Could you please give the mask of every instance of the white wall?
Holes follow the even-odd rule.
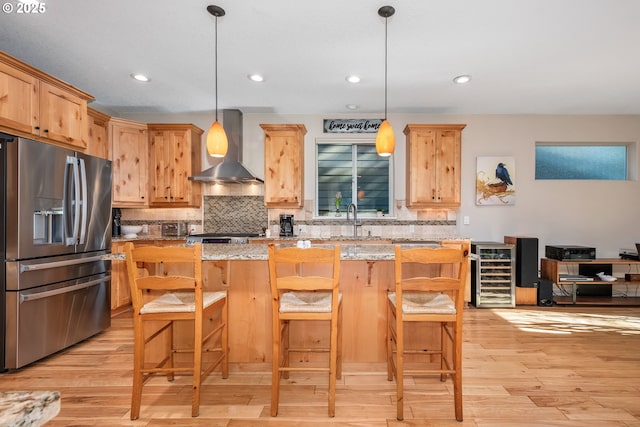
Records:
[[[405,199],[405,149],[403,129],[407,123],[464,123],[468,126],[462,132],[462,203],[458,213],[458,234],[477,240],[502,241],[505,235],[531,236],[540,238],[540,256],[544,258],[544,246],[548,244],[570,244],[596,247],[598,257],[617,257],[619,248],[633,248],[635,242],[640,242],[640,185],[636,177],[640,162],[637,148],[631,152],[633,180],[624,182],[608,181],[538,181],[534,179],[535,141],[565,142],[640,142],[640,116],[441,115],[388,115],[396,134],[395,171],[395,199]],[[305,140],[305,199],[312,199],[315,190],[314,144],[316,138],[345,137],[362,138],[364,134],[322,134],[323,119],[338,118],[379,118],[371,115],[287,115],[244,113],[244,163],[259,176],[264,176],[262,123],[303,123],[308,130]],[[516,203],[512,206],[475,206],[475,183],[476,161],[477,156],[510,156],[516,159]],[[213,118],[212,113],[187,116],[138,115],[126,118],[148,122],[191,122],[207,130]],[[463,215],[470,218],[470,225],[462,225]],[[211,165],[204,155],[205,168]]]
[[[640,228],[637,224],[640,217],[640,187],[635,174],[633,181],[620,182],[610,181],[583,181],[535,180],[535,141],[636,142],[640,140],[640,117],[554,116],[470,116],[467,121],[468,126],[463,132],[462,194],[464,199],[458,216],[469,215],[471,222],[469,226],[459,225],[461,232],[478,239],[501,240],[503,235],[528,235],[540,238],[541,257],[546,244],[574,244],[596,247],[598,257],[617,257],[620,247],[633,247],[635,242],[640,242]],[[517,171],[516,182],[516,204],[512,206],[476,206],[474,201],[475,191],[475,164],[476,156],[506,155],[515,157]],[[639,167],[638,151],[634,149],[632,155],[635,171]]]

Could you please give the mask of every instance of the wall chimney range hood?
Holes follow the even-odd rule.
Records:
[[[257,177],[242,164],[242,151],[243,137],[242,114],[241,110],[229,109],[223,109],[222,114],[222,123],[229,141],[229,145],[227,153],[222,162],[195,175],[188,178],[190,180],[203,182],[222,183],[247,183],[258,182],[263,183],[264,181]]]

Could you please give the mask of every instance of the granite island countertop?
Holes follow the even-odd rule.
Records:
[[[30,427],[36,427],[44,424],[55,417],[60,412],[60,395],[58,391],[14,391],[10,392],[0,392],[0,426],[13,427],[13,426]]]
[[[432,239],[426,240],[396,239],[384,239],[378,241],[364,240],[353,240],[353,242],[347,242],[340,238],[341,260],[361,260],[366,261],[393,260],[395,244],[432,247],[439,246],[441,241],[462,240],[469,240],[461,238]],[[294,244],[298,239],[263,239],[265,243],[233,244],[204,244],[202,258],[205,261],[238,260],[268,260],[267,242],[286,244]],[[125,260],[123,253],[113,253],[106,256],[107,260]],[[326,239],[327,245],[337,241],[336,239]],[[323,245],[314,239],[312,245],[317,246]]]
[[[131,241],[156,241],[160,240],[165,241],[169,241],[186,242],[188,235],[176,236],[164,236],[160,234],[144,234],[140,233],[134,238],[129,238],[122,236],[116,237],[112,237],[112,243],[119,243]]]

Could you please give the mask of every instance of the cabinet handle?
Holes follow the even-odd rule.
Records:
[[[45,129],[44,132],[47,133],[50,131],[47,129]]]
[[[36,130],[40,130],[40,127],[39,126],[35,126],[34,129]]]

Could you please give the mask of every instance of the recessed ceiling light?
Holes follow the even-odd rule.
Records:
[[[461,84],[467,83],[471,81],[471,75],[462,75],[455,77],[453,80],[454,83]]]
[[[354,104],[347,104],[346,107],[347,109],[352,110],[356,110],[360,107],[358,105]]]
[[[132,72],[131,77],[137,81],[142,82],[150,82],[148,81],[152,80],[145,75],[140,73],[133,73]]]
[[[264,77],[262,75],[256,74],[251,74],[247,77],[251,80],[255,82],[262,82],[264,81]]]
[[[350,75],[346,77],[346,81],[350,83],[359,83],[361,79],[360,78],[359,76],[354,75]]]

